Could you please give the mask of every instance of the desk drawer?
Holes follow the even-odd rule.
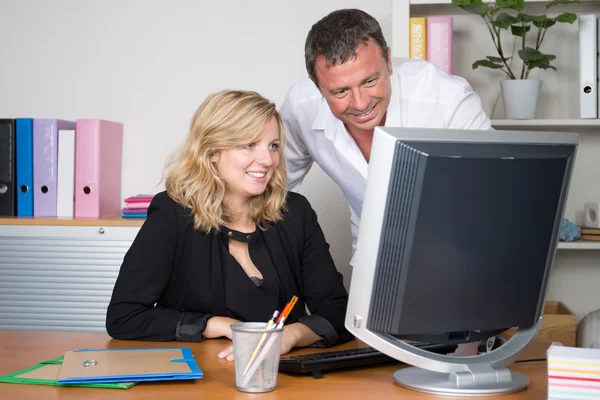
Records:
[[[105,322],[106,310],[118,272],[124,256],[138,231],[138,227],[25,226],[0,226],[0,329],[10,330],[90,331],[105,332]]]

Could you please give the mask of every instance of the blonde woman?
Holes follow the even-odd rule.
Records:
[[[231,336],[230,325],[239,321],[267,321],[276,309],[280,310],[296,294],[299,298],[288,319],[284,331],[281,348],[283,355],[295,347],[314,346],[325,347],[351,338],[343,326],[348,295],[335,267],[316,216],[307,200],[299,194],[288,192],[283,150],[284,134],[282,122],[274,104],[256,93],[247,91],[224,91],[209,96],[194,114],[187,139],[168,165],[166,175],[166,191],[155,196],[148,210],[148,217],[125,257],[108,308],[106,326],[109,335],[118,339],[165,341],[192,341]],[[217,354],[222,358],[233,359],[231,346]]]

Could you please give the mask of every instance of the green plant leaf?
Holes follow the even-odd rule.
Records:
[[[516,36],[522,37],[526,34],[525,33],[531,30],[531,27],[532,26],[528,25],[524,28],[522,26],[516,25],[512,25],[511,28],[511,33]]]
[[[519,13],[516,18],[518,22],[528,22],[526,23],[533,22],[539,22],[547,20],[551,20],[553,18],[549,18],[544,15],[532,15],[523,13]]]
[[[519,10],[523,10],[525,5],[525,0],[496,0],[496,5],[502,8],[508,9]]]
[[[489,5],[484,3],[483,0],[452,0],[452,6],[459,7],[468,12],[474,14],[482,16],[482,17],[486,15],[489,9]]]
[[[578,4],[580,4],[580,0],[552,0],[546,5],[549,7],[551,7],[559,5]]]
[[[546,29],[556,24],[556,21],[552,18],[546,18],[545,20],[539,21],[534,21],[533,24],[538,28],[542,29],[546,28]]]
[[[538,68],[546,70],[547,69],[551,69],[555,71],[556,71],[556,67],[555,67],[551,65],[550,64],[548,60],[542,59],[544,60],[540,60],[532,61],[527,63],[529,69]]]
[[[563,13],[554,18],[557,22],[563,23],[567,23],[571,24],[577,19],[577,15],[573,13]]]
[[[500,57],[490,56],[486,56],[487,59],[495,63],[502,63],[511,59],[513,57],[509,57],[504,59]]]
[[[494,21],[492,21],[492,25],[499,28],[507,30],[511,25],[518,23],[518,21],[517,17],[504,13],[498,15]]]
[[[481,67],[485,67],[493,69],[500,69],[504,67],[504,65],[502,64],[498,64],[487,59],[482,59],[475,61],[472,65],[472,69],[475,69],[481,66]]]
[[[545,54],[537,50],[530,47],[526,47],[523,49],[518,51],[519,56],[524,62],[528,62],[542,60],[546,60],[549,62],[557,58],[555,55]]]

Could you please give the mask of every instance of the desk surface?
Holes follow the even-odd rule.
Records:
[[[316,380],[312,376],[279,374],[277,390],[262,394],[248,394],[237,391],[234,378],[234,363],[217,359],[217,353],[228,345],[229,341],[220,339],[196,343],[176,342],[176,346],[190,347],[204,373],[204,379],[193,381],[142,383],[128,390],[45,386],[0,383],[0,399],[81,399],[90,400],[110,398],[111,400],[128,399],[250,399],[303,399],[339,398],[368,400],[374,393],[382,398],[407,400],[416,399],[440,398],[403,389],[393,382],[392,374],[401,364],[365,368],[359,370],[328,372],[323,379]],[[174,343],[138,342],[114,340],[107,335],[99,333],[68,333],[21,331],[0,331],[0,375],[4,375],[61,355],[66,351],[80,348],[165,347]],[[525,391],[507,396],[487,397],[491,400],[545,399],[547,394],[546,362],[533,362],[513,364],[510,369],[524,374],[530,378],[530,387]],[[544,358],[547,344],[535,343],[522,353],[522,359]],[[334,348],[338,349],[365,346],[357,340]],[[315,352],[315,349],[296,350],[294,354]]]

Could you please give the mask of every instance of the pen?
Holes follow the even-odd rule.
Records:
[[[253,353],[250,358],[250,360],[246,367],[244,371],[245,375],[250,366],[252,361],[256,356],[263,343],[267,336],[267,332],[264,332],[261,337]],[[272,328],[276,323],[275,319],[276,319],[279,314],[279,310],[275,310],[271,319],[267,322],[266,327],[267,330]]]
[[[263,344],[261,348],[260,348],[256,357],[250,360],[244,372],[244,385],[246,385],[257,370],[271,348],[276,341],[276,336],[269,335],[269,337]],[[278,329],[282,328],[287,318],[291,312],[298,299],[295,295],[290,302],[284,309],[277,320],[277,325],[273,329]]]

